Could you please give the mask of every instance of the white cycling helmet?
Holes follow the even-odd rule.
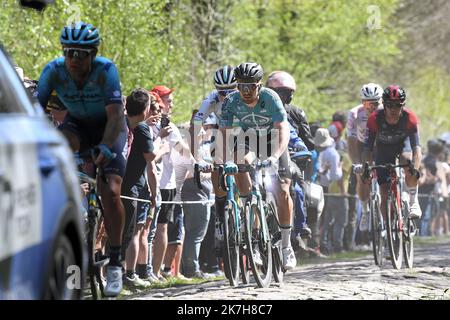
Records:
[[[363,85],[360,92],[360,96],[362,100],[378,100],[382,98],[383,93],[383,89],[380,85],[373,83],[369,83]]]

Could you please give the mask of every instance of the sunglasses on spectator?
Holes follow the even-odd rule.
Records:
[[[385,103],[385,107],[390,109],[394,108],[399,109],[403,106],[403,104],[399,102],[395,103]]]
[[[65,57],[73,59],[74,58],[82,60],[88,57],[94,50],[95,49],[91,49],[73,48],[64,48],[63,51]]]
[[[220,94],[223,98],[224,97],[231,93],[235,91],[235,89],[229,89],[227,90],[218,90],[219,96]]]
[[[239,83],[237,86],[238,90],[241,91],[255,91],[259,85],[258,83]]]

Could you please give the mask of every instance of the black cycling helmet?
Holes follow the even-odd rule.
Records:
[[[392,85],[390,86],[385,88],[382,96],[383,102],[384,104],[389,103],[393,103],[398,102],[403,105],[404,105],[406,98],[406,94],[405,90],[397,85]]]
[[[251,62],[245,62],[236,67],[235,72],[235,76],[237,80],[238,83],[257,83],[262,79],[263,75],[263,70],[261,66],[259,64]]]
[[[445,144],[441,141],[437,139],[431,139],[427,141],[427,146],[428,152],[432,154],[437,155],[444,151]]]

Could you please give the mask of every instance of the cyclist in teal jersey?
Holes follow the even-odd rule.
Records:
[[[103,168],[108,181],[106,183],[99,179],[102,200],[105,214],[104,218],[110,246],[110,262],[106,269],[107,273],[107,283],[103,294],[109,296],[117,296],[122,288],[122,267],[120,261],[120,250],[122,239],[122,232],[124,221],[124,209],[120,196],[121,186],[126,166],[127,144],[127,131],[118,72],[115,65],[108,59],[96,56],[100,39],[99,31],[89,23],[77,22],[63,28],[60,39],[63,49],[64,57],[57,58],[46,65],[38,82],[38,99],[42,106],[46,106],[53,90],[68,109],[68,113],[63,122],[59,127],[68,140],[73,151],[77,152],[94,148],[99,152],[94,164]]]
[[[224,172],[236,174],[236,181],[240,194],[245,202],[251,191],[251,180],[248,173],[238,173],[237,163],[251,162],[251,155],[250,151],[263,161],[263,166],[272,168],[272,190],[276,198],[282,232],[282,238],[283,266],[285,270],[292,270],[296,265],[296,257],[291,245],[290,239],[293,211],[293,204],[289,190],[291,179],[291,175],[289,167],[289,157],[287,149],[290,137],[290,130],[285,109],[277,93],[270,89],[262,87],[261,81],[263,74],[263,69],[258,63],[247,62],[239,65],[235,70],[235,74],[238,84],[238,91],[229,94],[223,103],[220,124],[222,143],[222,148],[218,147],[216,151],[223,151],[216,159],[225,163]],[[216,207],[219,214],[223,214],[225,199],[225,194],[221,189],[216,196]],[[241,131],[236,137],[231,135],[233,119],[239,120]],[[245,154],[244,160],[239,157],[240,152]],[[233,141],[228,141],[231,136]],[[233,148],[229,148],[231,142]],[[214,179],[218,179],[217,175]]]

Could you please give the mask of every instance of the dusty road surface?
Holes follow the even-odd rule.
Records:
[[[372,256],[369,252],[364,257],[342,260],[332,260],[322,259],[320,263],[300,265],[286,274],[283,285],[273,284],[268,288],[256,288],[254,283],[231,288],[226,280],[161,289],[152,289],[138,295],[130,296],[129,299],[138,299],[151,300],[158,299],[171,300],[198,299],[229,300],[252,300],[333,299],[378,300],[417,299],[450,300],[450,237],[424,242],[416,244],[414,269],[408,269],[394,270],[389,260],[380,268],[374,264]]]

